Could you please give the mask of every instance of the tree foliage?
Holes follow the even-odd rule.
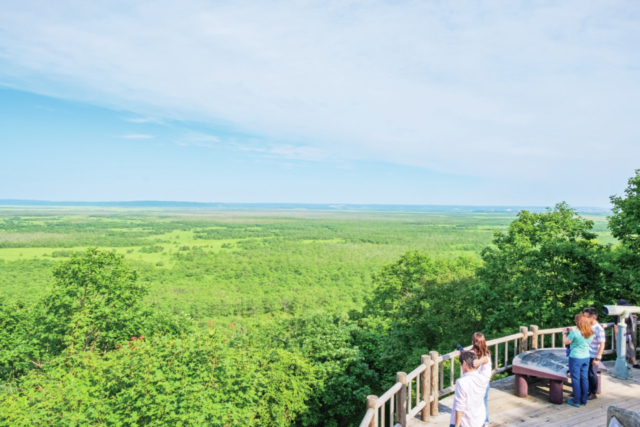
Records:
[[[478,293],[483,311],[485,327],[492,331],[513,330],[520,325],[537,324],[542,327],[563,324],[570,320],[571,316],[583,308],[607,298],[607,271],[603,267],[611,248],[599,244],[591,230],[593,223],[581,217],[564,202],[543,213],[520,212],[516,220],[512,222],[507,233],[495,232],[493,245],[484,249],[481,254],[484,264],[478,271],[478,277],[481,285]]]
[[[225,341],[217,330],[211,329],[206,334],[198,333],[177,337],[167,335],[136,339],[115,350],[102,354],[92,350],[59,358],[42,370],[33,371],[21,381],[19,387],[6,390],[0,400],[0,425],[57,425],[204,426],[290,426],[305,409],[305,402],[309,394],[313,369],[306,360],[298,355],[283,351],[240,351]]]
[[[358,343],[364,350],[365,357],[387,382],[392,379],[394,373],[409,368],[420,360],[420,355],[435,349],[444,351],[455,346],[460,338],[477,330],[481,315],[473,301],[474,275],[479,262],[469,257],[458,257],[454,259],[434,259],[423,253],[413,251],[405,254],[397,261],[384,267],[374,280],[376,286],[372,295],[367,300],[361,316],[356,316],[363,330],[357,334]]]
[[[327,315],[314,315],[310,316],[302,316],[278,322],[266,331],[267,346],[299,352],[306,357],[315,369],[315,383],[313,391],[307,404],[309,409],[301,418],[301,425],[312,426],[342,427],[356,424],[362,413],[362,398],[370,394],[377,380],[376,374],[365,362],[363,355],[355,344],[356,325],[339,318]]]
[[[621,242],[635,252],[640,254],[640,169],[637,169],[635,175],[629,179],[624,197],[616,196],[611,196],[610,200],[613,206],[613,214],[609,219],[609,227],[613,236],[620,240]]]
[[[50,293],[38,305],[11,304],[0,298],[0,371],[4,385],[0,390],[0,425],[65,425],[145,425],[172,426],[181,425],[287,427],[309,416],[310,404],[317,381],[337,378],[339,370],[318,375],[314,363],[295,346],[279,347],[250,345],[246,337],[211,326],[207,332],[194,330],[188,320],[141,306],[147,288],[137,283],[137,275],[115,253],[89,248],[83,256],[75,255],[54,268],[54,284]],[[341,358],[334,355],[333,363]]]
[[[68,346],[75,346],[79,350],[86,350],[93,347],[103,351],[113,349],[117,342],[128,339],[142,330],[142,323],[145,317],[141,306],[142,299],[149,291],[144,285],[137,283],[137,275],[123,260],[123,256],[116,253],[89,248],[85,255],[72,254],[69,260],[54,267],[53,275],[54,279],[52,291],[44,298],[42,305],[45,316],[45,333],[51,349],[55,353]]]

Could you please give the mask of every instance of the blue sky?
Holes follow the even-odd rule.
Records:
[[[0,1],[0,198],[97,201],[118,200],[168,200],[218,202],[380,203],[401,204],[548,205],[564,200],[576,206],[607,206],[610,194],[621,193],[634,170],[640,167],[640,130],[636,118],[640,105],[640,66],[637,47],[640,40],[640,6],[632,1],[350,2],[161,1],[117,2]]]

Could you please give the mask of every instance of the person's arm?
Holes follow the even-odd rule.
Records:
[[[489,363],[490,360],[488,356],[484,356],[483,358],[477,359],[473,361],[473,366],[474,368],[478,368],[481,364],[482,365]]]
[[[600,342],[596,357],[593,362],[593,365],[596,366],[598,365],[602,358],[603,353],[605,346],[605,342]]]
[[[456,427],[460,427],[463,415],[463,412],[461,411],[456,411],[455,425]]]
[[[572,342],[574,337],[573,333],[573,329],[567,336],[566,329],[563,333],[563,343],[564,345],[568,345]]]
[[[460,427],[464,412],[467,410],[467,394],[464,388],[463,381],[459,381],[456,385],[454,397],[455,413],[455,426]]]
[[[593,363],[596,367],[601,360],[602,360],[602,356],[605,348],[606,342],[606,334],[604,329],[598,323],[598,326],[594,332],[596,332],[596,336],[599,344],[595,359]]]

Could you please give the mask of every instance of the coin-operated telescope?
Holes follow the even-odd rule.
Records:
[[[603,307],[603,314],[611,316],[619,316],[617,343],[617,358],[613,373],[611,375],[617,378],[624,379],[631,379],[632,377],[629,373],[626,362],[626,320],[631,313],[640,313],[640,307],[624,305],[609,305]]]

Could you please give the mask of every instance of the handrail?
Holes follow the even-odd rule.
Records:
[[[421,373],[427,369],[427,366],[423,364],[421,365],[413,371],[411,373],[407,374],[407,381],[409,381],[415,378]],[[434,363],[432,362],[431,362],[430,365]]]
[[[360,425],[360,427],[369,427],[377,410],[372,408],[368,409],[363,420]]]
[[[388,390],[381,396],[378,399],[377,409],[384,405],[390,398],[394,396],[397,391],[399,391],[403,384],[398,382]]]
[[[369,396],[367,400],[367,411],[359,427],[407,427],[407,421],[420,413],[423,421],[438,415],[438,404],[439,398],[455,391],[455,364],[460,352],[456,350],[442,355],[434,351],[427,355],[423,355],[421,364],[408,374],[401,372],[397,374],[397,382],[380,397]],[[548,348],[564,348],[560,340],[560,347],[556,347],[555,337],[566,328],[539,329],[534,324],[530,328],[520,326],[520,332],[487,341],[487,348],[493,348],[493,375],[506,372],[513,367],[508,360],[529,349]],[[611,349],[605,349],[604,354],[611,354],[615,352],[615,337],[613,331],[606,339],[611,341]],[[604,329],[613,329],[614,323],[600,323]],[[545,336],[551,336],[551,347],[545,347]],[[499,360],[501,344],[504,344],[503,359]],[[513,349],[510,356],[508,348],[513,341]],[[445,373],[449,376],[447,387],[445,387]],[[470,350],[473,346],[466,346],[464,350]],[[448,366],[448,372],[445,372],[445,362]]]
[[[503,343],[517,339],[521,339],[524,335],[521,333],[516,333],[518,334],[514,334],[507,336],[487,341],[487,347],[494,346],[494,345]]]

